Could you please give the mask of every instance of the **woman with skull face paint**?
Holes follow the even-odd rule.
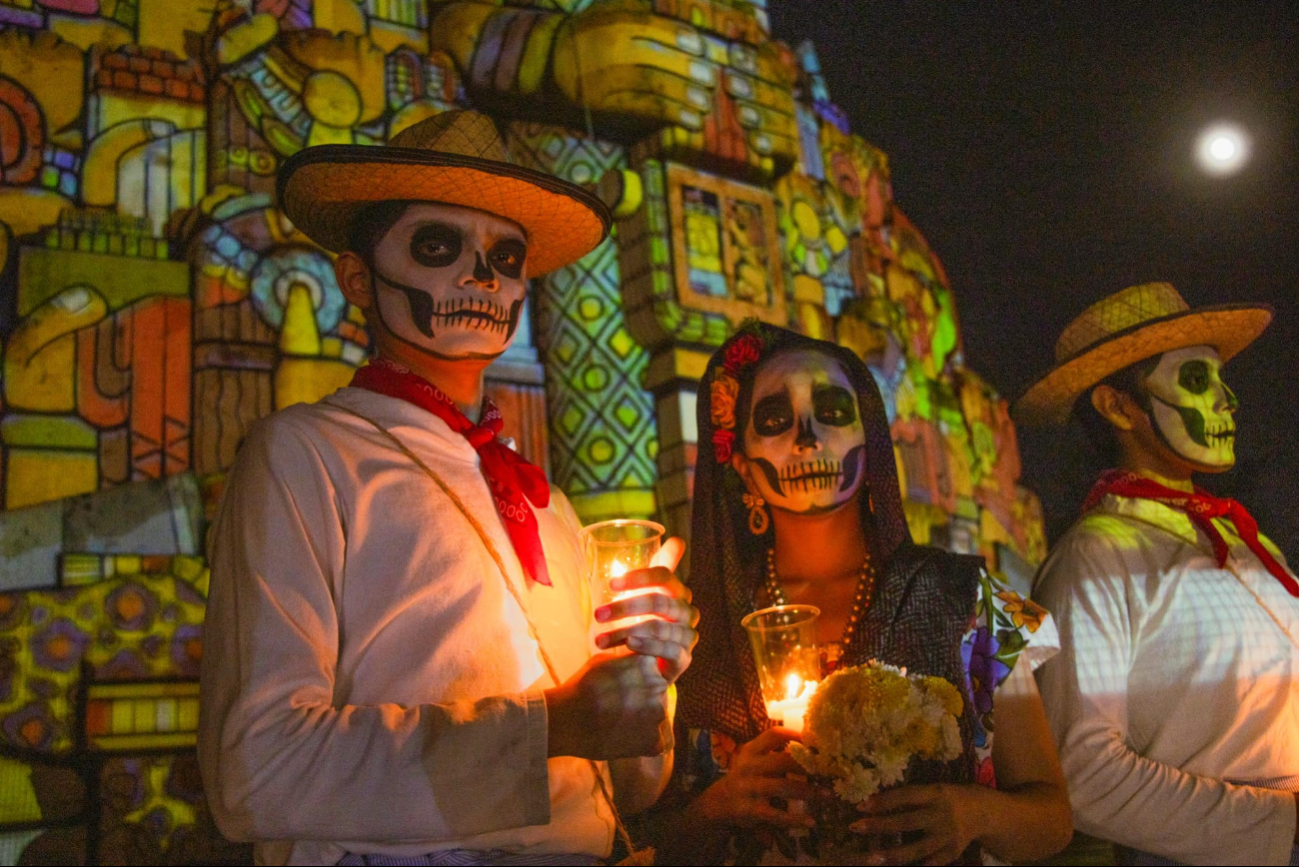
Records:
[[[1014,407],[1019,423],[1062,424],[1072,415],[1107,452],[1112,464],[1085,499],[1082,516],[1057,543],[1035,581],[1035,594],[1058,616],[1064,651],[1039,673],[1041,689],[1070,789],[1079,830],[1117,844],[1118,861],[1125,864],[1299,864],[1299,582],[1241,504],[1211,496],[1194,485],[1195,473],[1227,471],[1234,465],[1237,399],[1221,377],[1222,365],[1261,334],[1273,315],[1264,305],[1238,304],[1191,309],[1171,285],[1158,283],[1128,288],[1088,308],[1065,329],[1056,345],[1057,364]]]
[[[1044,857],[1065,846],[1071,829],[1063,783],[1030,670],[1056,650],[1049,614],[998,584],[977,559],[912,544],[904,517],[890,432],[881,396],[866,365],[845,348],[751,321],[716,352],[701,383],[698,420],[700,450],[693,499],[691,586],[706,626],[691,669],[680,683],[676,804],[666,812],[662,834],[665,863],[781,863],[787,859],[852,857],[826,850],[810,817],[779,804],[818,796],[783,747],[798,734],[770,726],[742,618],[756,609],[786,602],[814,604],[822,610],[819,639],[826,668],[877,659],[967,687],[967,702],[961,725],[964,752],[958,760],[917,773],[908,784],[870,799],[852,830],[901,842],[872,856],[875,863],[979,863],[981,849],[1015,861]],[[994,607],[1014,626],[998,640],[987,628]],[[996,698],[998,738],[992,739],[992,708]]]

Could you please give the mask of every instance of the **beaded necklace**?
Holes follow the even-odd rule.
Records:
[[[876,583],[876,570],[868,548],[861,570],[854,599],[853,607],[846,623],[841,643],[842,648],[848,648],[861,617],[872,601]],[[775,553],[774,546],[767,551],[766,588],[773,605],[788,605],[775,570]]]

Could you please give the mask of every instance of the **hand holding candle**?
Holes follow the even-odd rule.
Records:
[[[821,610],[811,605],[781,605],[753,612],[742,619],[740,623],[749,635],[768,719],[787,730],[802,734],[809,701],[818,688],[821,678],[820,655],[815,643],[816,625]],[[794,818],[805,819],[805,803],[800,799],[788,802],[788,814]],[[789,832],[796,837],[806,832],[796,828]]]
[[[647,521],[611,521],[586,527],[583,534],[594,603],[592,634],[595,652],[615,651],[622,647],[639,654],[658,657],[660,673],[671,683],[689,666],[691,653],[698,637],[693,627],[698,623],[698,611],[690,605],[691,593],[673,572],[685,549],[682,540],[671,538],[660,546],[662,526]]]

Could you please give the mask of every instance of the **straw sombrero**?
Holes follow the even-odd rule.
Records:
[[[490,117],[472,111],[452,109],[405,128],[384,146],[324,145],[305,148],[289,158],[280,171],[277,191],[280,205],[294,225],[322,247],[335,252],[346,250],[353,221],[366,206],[383,201],[402,200],[431,202],[463,206],[495,214],[519,224],[528,237],[528,274],[535,277],[576,261],[600,243],[607,234],[612,220],[606,206],[592,193],[582,187],[548,174],[509,163],[499,132]]]
[[[1089,307],[1065,328],[1055,346],[1056,366],[1035,384],[1016,402],[1012,412],[1016,422],[1026,425],[1066,424],[1076,399],[1100,381],[1130,365],[1165,352],[1193,346],[1207,345],[1216,349],[1224,362],[1241,351],[1264,331],[1274,317],[1272,308],[1264,304],[1225,304],[1192,309],[1170,283],[1152,283],[1129,287]]]

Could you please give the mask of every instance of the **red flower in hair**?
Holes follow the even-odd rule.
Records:
[[[727,348],[724,359],[724,366],[730,373],[734,374],[744,367],[756,361],[760,358],[763,345],[761,340],[753,334],[745,334],[738,338]]]
[[[715,452],[716,461],[720,464],[728,462],[732,455],[735,438],[735,434],[732,430],[718,429],[714,431],[712,438]]]

